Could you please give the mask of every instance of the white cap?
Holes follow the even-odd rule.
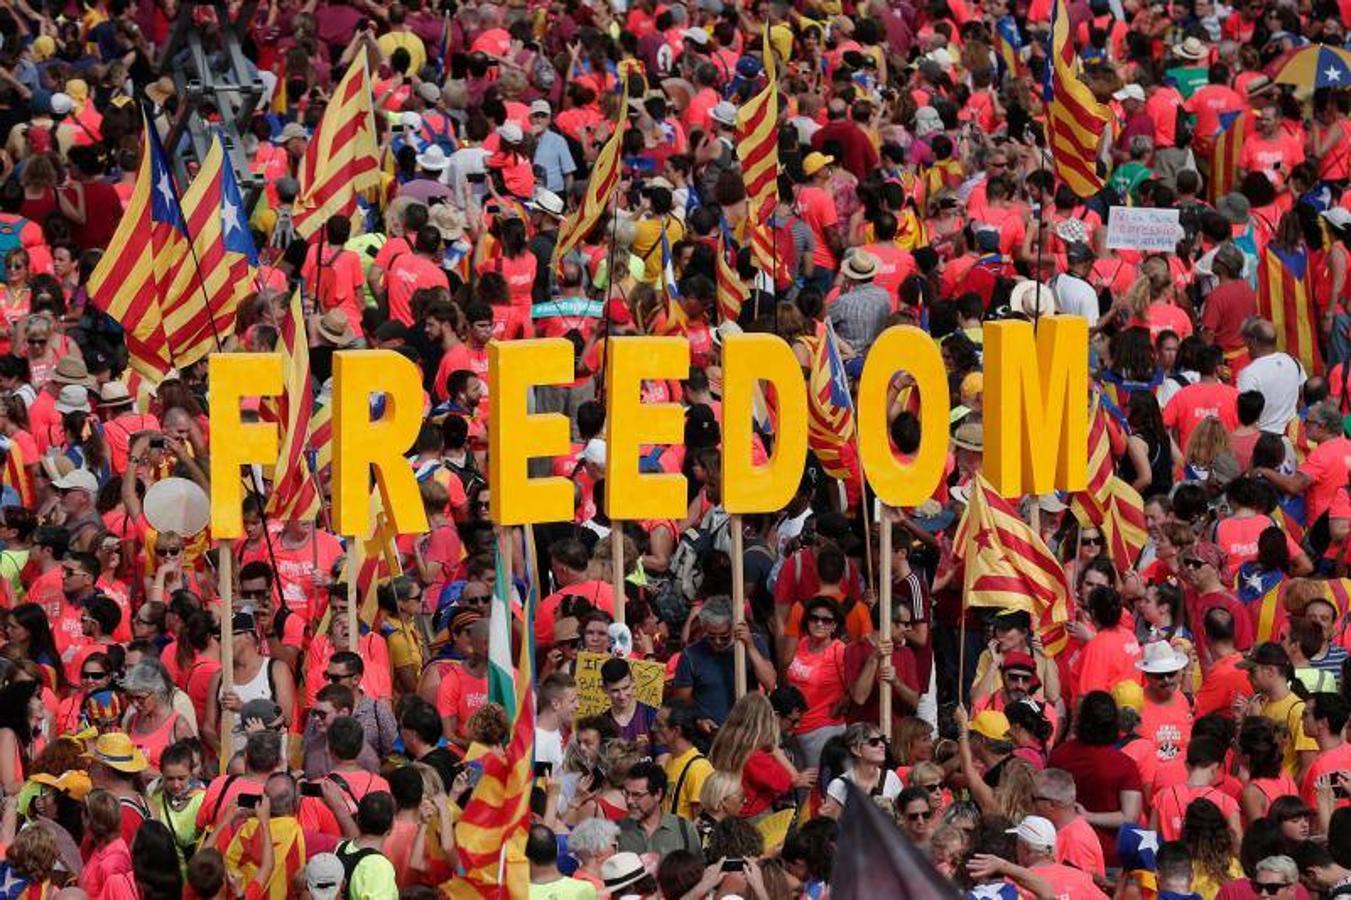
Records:
[[[438,144],[431,144],[424,153],[417,155],[416,159],[418,167],[427,171],[438,172],[443,171],[448,164],[448,159],[443,149]]]
[[[1054,825],[1046,818],[1039,816],[1027,816],[1014,828],[1005,830],[1007,833],[1016,835],[1023,842],[1031,846],[1049,851],[1054,850],[1057,843],[1057,834]]]
[[[717,103],[709,112],[710,118],[719,123],[728,126],[735,126],[737,117],[737,108],[731,103],[725,100]]]
[[[339,858],[333,853],[320,853],[310,858],[305,868],[306,882],[310,894],[314,900],[335,900],[344,879],[344,868]]]
[[[1128,84],[1113,93],[1113,98],[1119,101],[1131,99],[1143,102],[1147,99],[1144,90],[1139,84]]]
[[[496,129],[497,135],[505,142],[509,144],[517,144],[523,142],[524,136],[520,126],[513,122],[509,121]]]
[[[50,100],[50,107],[53,114],[58,115],[68,115],[74,108],[74,103],[72,98],[68,95],[62,92],[58,92],[51,95]]]
[[[592,438],[586,444],[581,455],[581,461],[599,466],[605,466],[607,458],[607,446],[605,441],[600,438]]]
[[[1334,226],[1340,229],[1345,229],[1351,225],[1351,210],[1339,206],[1330,208],[1322,213],[1322,217]]]
[[[59,490],[82,490],[87,492],[92,496],[97,496],[99,489],[98,479],[88,470],[81,468],[72,470],[64,476],[52,482],[53,487]]]
[[[558,217],[563,216],[565,211],[564,201],[555,193],[543,187],[537,187],[530,203],[530,208]]]
[[[553,111],[552,107],[548,101],[543,99],[537,99],[530,104],[528,112],[532,115],[545,115],[552,116]]]
[[[707,46],[709,42],[709,33],[702,28],[696,27],[691,27],[682,32],[682,38],[693,42],[701,46]]]
[[[406,129],[417,131],[421,129],[423,125],[423,119],[417,112],[411,111],[406,111],[400,114],[399,124]]]

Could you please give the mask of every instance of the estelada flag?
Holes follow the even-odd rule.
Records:
[[[1289,250],[1270,243],[1262,255],[1258,269],[1258,312],[1275,326],[1278,348],[1296,359],[1307,373],[1321,372],[1321,358],[1318,341],[1318,317],[1310,296],[1308,280],[1309,256],[1304,248]]]
[[[1219,114],[1219,130],[1213,137],[1209,157],[1210,165],[1209,200],[1213,204],[1233,190],[1237,175],[1239,157],[1246,132],[1245,118],[1246,110],[1237,110]]]
[[[846,779],[847,798],[840,819],[830,885],[830,896],[843,898],[884,897],[899,900],[954,900],[959,896],[953,883],[938,872],[925,853],[916,848],[900,830],[892,817],[884,813],[874,800]]]
[[[969,483],[968,503],[954,540],[954,553],[965,565],[964,602],[969,606],[1028,611],[1038,630],[1045,652],[1053,656],[1064,648],[1068,638],[1064,626],[1069,617],[1070,590],[1064,569],[1039,536],[1017,513],[1009,501],[999,496],[981,474]]]
[[[1120,572],[1133,568],[1148,539],[1142,498],[1133,487],[1115,474],[1115,462],[1120,453],[1113,446],[1124,449],[1124,439],[1107,413],[1099,397],[1095,397],[1090,419],[1088,438],[1088,482],[1085,490],[1074,494],[1070,505],[1080,523],[1095,525],[1102,531],[1109,556]]]

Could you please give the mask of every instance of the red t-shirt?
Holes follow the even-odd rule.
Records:
[[[313,290],[315,285],[321,313],[339,308],[348,319],[348,323],[358,335],[363,335],[361,324],[362,312],[358,297],[364,298],[365,278],[360,257],[353,251],[325,246],[324,261],[322,267],[317,264],[319,247],[315,244],[310,247],[301,273],[307,287]]]
[[[1309,453],[1299,471],[1311,479],[1312,483],[1306,492],[1307,506],[1307,522],[1314,523],[1330,507],[1338,489],[1346,486],[1351,469],[1351,439],[1338,437],[1320,444]]]
[[[613,588],[609,582],[600,580],[590,580],[562,588],[541,601],[536,613],[535,628],[536,639],[538,643],[545,645],[553,643],[553,631],[559,608],[564,597],[574,595],[583,597],[593,606],[614,615],[614,599]]]
[[[510,306],[524,311],[528,320],[532,299],[532,293],[537,271],[537,260],[532,253],[524,252],[515,258],[500,254],[479,264],[477,271],[480,276],[489,272],[500,273],[508,284]]]
[[[1330,772],[1342,772],[1348,780],[1351,780],[1351,744],[1344,743],[1338,747],[1319,753],[1300,782],[1300,796],[1311,808],[1317,808],[1317,800],[1315,792],[1315,783],[1318,778]],[[1351,798],[1342,797],[1335,800],[1336,808],[1351,806]]]
[[[1128,629],[1118,625],[1102,630],[1085,645],[1071,667],[1077,686],[1074,696],[1081,696],[1091,691],[1100,690],[1110,692],[1119,681],[1138,681],[1138,673],[1134,666],[1142,652],[1134,633]]]
[[[1202,684],[1196,692],[1194,714],[1199,717],[1215,712],[1233,718],[1232,705],[1235,698],[1241,696],[1251,696],[1252,690],[1246,671],[1236,667],[1244,658],[1241,653],[1234,653],[1213,663],[1202,680]]]
[[[1169,787],[1156,794],[1153,803],[1159,819],[1159,830],[1163,838],[1170,841],[1176,840],[1181,836],[1183,820],[1187,809],[1193,801],[1203,799],[1208,800],[1217,806],[1226,819],[1239,814],[1239,804],[1230,796],[1214,786],[1192,787],[1182,784]]]
[[[1202,382],[1181,388],[1170,400],[1162,413],[1166,427],[1177,430],[1180,446],[1184,451],[1195,428],[1205,419],[1212,416],[1218,417],[1227,429],[1231,431],[1239,426],[1236,405],[1238,390],[1232,386],[1216,382]]]
[[[387,274],[389,317],[410,327],[414,323],[411,308],[411,298],[417,290],[425,288],[449,288],[449,282],[445,272],[436,264],[420,255],[415,253],[402,255],[392,262]]]
[[[273,527],[270,548],[267,542],[241,556],[241,565],[255,559],[271,563],[275,559],[275,568],[283,600],[302,622],[310,622],[325,605],[326,593],[316,586],[315,577],[317,573],[328,575],[337,559],[343,555],[342,545],[336,537],[324,531],[313,532],[313,538],[294,548],[287,548],[280,539],[281,526]]]
[[[1141,712],[1141,724],[1137,733],[1152,744],[1157,759],[1162,763],[1185,756],[1186,748],[1190,740],[1193,720],[1192,709],[1185,695],[1176,691],[1168,703],[1154,703],[1146,697]]]
[[[1205,615],[1211,608],[1222,607],[1229,611],[1234,620],[1235,645],[1238,650],[1245,651],[1253,645],[1253,632],[1251,618],[1242,604],[1228,592],[1217,591],[1195,596],[1188,594],[1186,601],[1187,612],[1190,623],[1203,623]],[[1194,632],[1193,641],[1199,658],[1205,660],[1206,641],[1203,628]]]
[[[1087,873],[1105,878],[1105,861],[1101,843],[1092,826],[1083,817],[1077,817],[1067,825],[1057,829],[1056,862],[1071,865]]]
[[[1241,331],[1243,324],[1257,314],[1257,300],[1255,292],[1244,279],[1236,279],[1218,285],[1207,298],[1201,321],[1203,326],[1214,334],[1215,343],[1225,351],[1237,351],[1246,348]]]
[[[786,673],[787,681],[802,692],[807,704],[796,733],[803,734],[828,725],[843,725],[843,719],[833,713],[833,709],[847,690],[844,664],[845,644],[834,639],[819,651],[812,651],[809,640],[798,643],[797,651]]]
[[[815,239],[814,263],[833,272],[838,264],[826,238],[826,231],[839,223],[839,214],[834,200],[830,193],[821,187],[809,186],[801,189],[797,195],[796,210],[797,214],[810,229]]]
[[[1077,800],[1088,812],[1111,812],[1121,810],[1120,794],[1124,791],[1143,792],[1139,770],[1135,762],[1119,750],[1109,746],[1084,745],[1078,738],[1072,738],[1053,750],[1048,761],[1049,766],[1067,771],[1072,775],[1077,786]],[[1119,865],[1116,850],[1116,828],[1094,828],[1101,842],[1106,865]]]
[[[769,753],[759,748],[751,753],[742,769],[741,780],[745,801],[740,814],[744,818],[758,815],[767,811],[774,800],[792,788],[792,778],[787,769]]]

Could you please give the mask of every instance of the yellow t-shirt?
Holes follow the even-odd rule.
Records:
[[[1303,751],[1318,751],[1318,744],[1304,733],[1302,723],[1303,701],[1292,692],[1280,701],[1269,702],[1264,705],[1261,714],[1289,732],[1290,738],[1286,745],[1284,759],[1284,769],[1292,778],[1296,773],[1297,753]]]
[[[673,250],[676,243],[684,237],[685,231],[684,227],[674,215],[668,215],[658,218],[649,218],[641,220],[636,224],[635,235],[631,250],[632,254],[640,259],[644,266],[643,283],[657,285],[661,283],[663,266],[663,256],[660,244],[664,227],[668,243]]]
[[[666,800],[665,804],[668,811],[690,820],[695,818],[694,805],[698,803],[705,780],[712,774],[713,768],[710,762],[700,754],[697,748],[692,747],[678,757],[670,757],[664,768],[668,780]],[[677,796],[677,785],[683,772],[685,776],[679,786],[679,793]]]
[[[420,672],[424,662],[424,656],[421,636],[417,630],[417,625],[412,622],[405,623],[395,620],[387,620],[395,629],[386,636],[391,668],[396,671],[405,666],[411,666]]]

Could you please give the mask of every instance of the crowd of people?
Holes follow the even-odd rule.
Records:
[[[490,604],[502,576],[533,598],[535,666],[535,778],[522,850],[532,900],[828,897],[835,867],[877,862],[836,836],[860,797],[877,804],[932,865],[914,876],[978,898],[1330,898],[1351,895],[1351,580],[1351,412],[1346,365],[1351,353],[1351,90],[1347,0],[1031,0],[752,0],[443,1],[289,0],[180,8],[173,0],[0,2],[0,316],[0,616],[0,838],[7,898],[424,900],[485,890],[465,880],[456,829],[491,755],[507,752],[509,711],[489,700]],[[366,346],[403,353],[424,373],[425,421],[409,453],[430,531],[400,537],[356,635],[349,631],[346,547],[327,518],[292,522],[270,513],[268,478],[251,482],[231,592],[221,590],[219,541],[158,526],[146,491],[171,476],[208,486],[210,389],[205,359],[182,365],[139,392],[123,328],[91,299],[89,285],[136,184],[144,120],[164,134],[190,101],[163,52],[178,21],[211,36],[233,27],[265,93],[240,142],[257,195],[249,222],[262,264],[221,352],[277,350],[294,302],[302,303],[316,409],[329,402],[333,353]],[[881,332],[917,324],[939,341],[951,388],[951,448],[940,488],[918,508],[875,507],[849,441],[815,440],[796,494],[778,513],[729,519],[721,505],[721,341],[742,331],[779,335],[810,377],[831,342],[852,380]],[[1138,546],[1065,493],[1011,499],[1063,568],[1070,617],[1053,645],[1031,596],[997,609],[968,605],[955,535],[982,464],[982,322],[1051,315],[1088,319],[1093,407],[1108,416],[1112,470],[1147,526]],[[575,348],[575,380],[534,390],[531,406],[571,420],[571,454],[532,464],[575,483],[574,520],[533,527],[533,559],[521,529],[497,529],[489,516],[487,345],[537,336],[566,338]],[[685,406],[684,444],[652,447],[641,467],[686,476],[685,517],[618,524],[606,516],[605,341],[631,334],[685,335],[692,355],[686,379],[644,384],[644,401]],[[382,168],[381,189],[304,240],[295,227],[307,148],[337,81],[366,51]],[[1079,77],[1109,112],[1089,197],[1074,193],[1046,140],[1048,36],[1064,15]],[[756,249],[738,148],[738,114],[765,86],[776,78],[778,168],[769,267]],[[621,178],[594,228],[556,261],[560,230],[578,212],[600,150],[622,120]],[[1112,210],[1127,206],[1177,211],[1182,237],[1168,254],[1108,247]],[[903,371],[888,390],[888,435],[901,458],[919,448],[919,413]],[[1324,44],[1330,72],[1291,84],[1282,66],[1311,44]],[[1232,158],[1214,150],[1235,119],[1247,130]],[[1277,257],[1294,273],[1277,292],[1263,281]],[[732,605],[735,566],[745,575],[744,615]],[[513,542],[510,571],[497,569],[497,540]],[[731,558],[730,522],[742,529],[743,558]]]

